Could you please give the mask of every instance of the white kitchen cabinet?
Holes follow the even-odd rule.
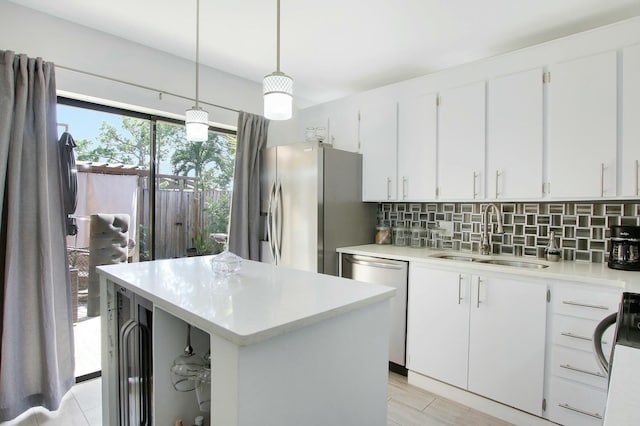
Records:
[[[408,369],[431,377],[534,414],[542,415],[546,317],[546,284],[518,278],[435,269],[411,263],[409,279],[407,350]]]
[[[622,150],[620,154],[621,176],[621,182],[620,195],[636,197],[639,195],[639,189],[640,133],[640,44],[624,48],[622,53]]]
[[[407,368],[420,373],[465,389],[467,385],[467,378],[469,339],[469,275],[460,273],[427,268],[410,264],[408,296],[407,351]]]
[[[617,92],[617,62],[615,50],[553,65],[550,69],[549,98],[549,144],[548,148],[549,182],[549,196],[556,199],[597,198],[616,196]]]
[[[479,82],[468,85],[443,91],[439,93],[438,126],[438,198],[444,200],[471,200],[484,198],[485,126],[485,82]]]
[[[332,109],[328,114],[328,141],[334,148],[354,152],[361,152],[361,148],[359,144],[358,131],[358,112],[357,107],[350,105],[345,105]]]
[[[497,199],[538,199],[542,197],[543,171],[543,72],[541,68],[530,70],[490,80],[487,84],[487,183],[486,198]]]
[[[547,286],[538,282],[532,282],[512,277],[495,277],[482,274],[473,276],[471,288],[472,296],[470,322],[468,390],[536,415],[542,415],[542,406],[544,370],[546,315],[547,305],[546,296]]]
[[[436,199],[436,153],[437,131],[437,115],[436,94],[427,94],[404,99],[398,104],[398,199],[402,201],[427,201]]]
[[[397,201],[397,102],[393,101],[386,102],[382,101],[377,103],[370,103],[360,109],[360,142],[363,155],[363,201]]]

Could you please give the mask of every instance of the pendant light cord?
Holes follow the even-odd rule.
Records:
[[[200,4],[200,0],[196,0],[196,61],[195,84],[196,91],[195,102],[195,108],[197,109],[199,106],[199,99],[198,95],[199,91],[199,23],[200,21],[199,16]]]
[[[280,0],[277,0],[277,68],[276,70],[279,74],[280,70]]]

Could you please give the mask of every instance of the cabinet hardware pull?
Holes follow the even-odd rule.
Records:
[[[640,195],[638,193],[638,160],[636,160],[636,195]]]
[[[476,197],[478,194],[478,192],[476,192],[476,180],[479,175],[480,174],[474,171],[473,174],[473,199],[476,199]]]
[[[391,198],[391,178],[389,177],[387,177],[387,199],[390,200]]]
[[[579,372],[595,376],[604,378],[608,377],[606,375],[600,372],[595,372],[583,369],[576,367],[574,367],[568,364],[561,364],[560,367],[566,369],[573,371]]]
[[[458,304],[460,305],[462,300],[461,293],[461,288],[462,274],[459,274],[458,285]]]
[[[561,332],[560,334],[563,336],[588,341],[592,342],[592,338],[590,337],[578,335],[571,332]],[[606,340],[605,342],[603,339],[602,344],[604,345],[608,344]]]
[[[480,277],[477,277],[477,306],[478,310],[479,308],[480,303],[482,303],[480,300],[480,286],[482,281]]]
[[[601,163],[601,197],[604,197],[604,192],[605,192],[604,188],[605,170],[605,164],[603,163]]]
[[[573,407],[566,403],[562,403],[564,404],[558,404],[559,407],[567,409],[576,412],[589,416],[593,417],[597,419],[601,420],[604,418],[598,413],[592,413]]]
[[[597,309],[604,310],[608,310],[610,309],[606,306],[598,305],[586,304],[573,301],[564,301],[561,303],[573,306],[583,307]]]
[[[407,197],[407,193],[406,188],[407,184],[407,180],[406,176],[403,176],[403,183],[402,187],[403,195],[403,199],[404,201]]]
[[[498,198],[500,194],[499,189],[499,183],[498,185],[499,178],[501,175],[498,170],[496,170],[495,187],[496,200]]]

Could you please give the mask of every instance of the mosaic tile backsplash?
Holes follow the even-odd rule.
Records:
[[[640,225],[640,203],[495,203],[501,212],[504,225],[504,234],[491,233],[491,253],[540,258],[544,258],[549,239],[550,232],[555,232],[556,244],[561,250],[563,259],[587,262],[601,263],[608,261],[610,229],[610,225]],[[482,216],[486,203],[379,203],[377,214],[378,222],[392,227],[401,226],[408,228],[418,227],[427,230],[424,243],[425,247],[431,247],[479,253],[482,228]],[[453,222],[453,236],[442,236],[441,221]],[[491,230],[496,230],[496,220],[493,214]]]

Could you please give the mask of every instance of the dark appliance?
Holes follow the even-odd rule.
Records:
[[[608,262],[609,268],[624,270],[640,270],[640,226],[621,226],[615,225],[611,227],[611,244]]]
[[[599,363],[606,373],[610,373],[610,366],[615,350],[616,345],[622,345],[640,349],[640,294],[624,292],[622,298],[618,313],[611,314],[602,320],[596,327],[593,338],[594,352]],[[614,324],[616,325],[614,337],[614,344],[608,358],[603,352],[602,345],[602,337],[606,330]]]
[[[122,287],[115,285],[116,290],[118,343],[117,392],[119,425],[123,426],[136,425],[152,425],[152,380],[153,376],[152,361],[152,335],[153,311],[151,302]]]

